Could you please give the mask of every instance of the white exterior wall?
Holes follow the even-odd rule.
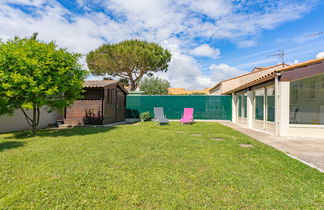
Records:
[[[274,72],[276,70],[284,68],[280,65],[281,66],[278,66],[264,70],[262,70],[257,72],[251,73],[235,78],[228,80],[223,81],[221,84],[221,89],[220,93],[222,94],[226,92],[230,91],[236,88],[253,81],[264,76]]]
[[[242,125],[247,126],[247,119],[242,117],[237,117],[236,122],[238,124]]]
[[[221,90],[221,84],[220,86],[212,90],[210,90],[209,95],[221,95],[222,91]]]
[[[237,97],[233,92],[232,97],[232,122],[235,123],[236,123],[237,113]]]
[[[4,115],[0,117],[0,133],[3,133],[17,131],[21,131],[30,129],[30,127],[27,122],[21,110],[15,110],[15,112],[11,115]],[[61,115],[59,112],[55,111],[51,113],[49,113],[46,111],[42,109],[40,109],[40,120],[38,128],[43,128],[47,127],[49,123],[55,123],[58,119],[62,119]],[[30,117],[32,113],[31,110],[26,111],[26,112]]]
[[[247,91],[247,116],[246,120],[237,117],[237,96],[233,95],[233,111],[232,109],[233,117],[233,122],[241,125],[245,125],[250,128],[254,127],[259,129],[268,131],[275,134],[277,136],[305,137],[311,137],[324,138],[324,125],[316,125],[290,124],[290,81],[278,81],[276,77],[275,86],[275,122],[269,122],[267,121],[264,126],[263,121],[253,120],[254,91]]]
[[[233,122],[241,125],[245,125],[250,128],[254,128],[267,131],[275,134],[277,131],[279,136],[279,130],[281,129],[280,136],[285,136],[289,135],[289,92],[290,82],[281,82],[280,84],[276,82],[276,97],[275,101],[276,107],[276,118],[279,126],[276,126],[277,122],[272,122],[261,120],[254,120],[254,91],[247,91],[247,119],[236,118],[237,102],[237,96],[233,94]],[[280,100],[280,95],[284,95],[283,100]],[[283,121],[283,123],[279,123],[279,122]],[[264,111],[265,113],[265,109],[266,111],[265,106]],[[281,110],[283,110],[282,112],[281,114]],[[263,115],[266,116],[266,114]],[[282,126],[282,128],[279,127]]]
[[[289,128],[289,136],[302,137],[312,137],[323,138],[324,141],[324,125],[290,125]]]
[[[278,116],[277,127],[278,131],[275,132],[278,133],[279,136],[289,136],[289,114],[290,110],[289,106],[290,102],[290,82],[288,81],[280,81],[278,84],[279,94],[277,95],[278,97],[278,103],[275,104],[279,105],[276,107],[276,112],[279,112],[275,115]]]
[[[254,96],[254,92],[252,91],[248,91],[247,94],[247,127],[252,128],[253,124],[253,110]]]

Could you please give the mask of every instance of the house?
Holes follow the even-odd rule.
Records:
[[[210,95],[222,95],[226,92],[230,90],[234,87],[236,87],[254,80],[258,78],[273,72],[275,71],[290,66],[286,64],[279,64],[274,66],[268,67],[255,67],[252,71],[252,72],[239,76],[222,81],[218,83],[213,87],[209,89]]]
[[[64,116],[64,124],[73,125],[99,125],[123,121],[125,120],[126,104],[126,96],[128,93],[126,89],[120,84],[116,81],[112,80],[104,80],[100,81],[85,81],[83,86],[85,91],[83,94],[83,97],[73,103],[70,107],[66,108]]]
[[[168,95],[195,95],[199,94],[204,95],[208,95],[209,93],[209,89],[211,88],[206,88],[203,90],[187,90],[183,88],[168,88]]]
[[[232,95],[232,122],[251,128],[267,131],[279,136],[299,136],[324,137],[324,58],[320,58],[289,66],[285,66],[281,68],[259,69],[248,74],[225,81],[218,84],[212,89],[214,93],[218,87],[218,92],[222,95]],[[231,87],[227,83],[232,83]]]

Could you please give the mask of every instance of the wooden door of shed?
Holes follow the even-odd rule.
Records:
[[[116,106],[117,110],[117,121],[124,121],[125,119],[125,93],[119,88],[117,88],[117,102]]]

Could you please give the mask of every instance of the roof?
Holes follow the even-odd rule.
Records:
[[[314,64],[319,63],[324,61],[324,57],[320,58],[318,58],[316,59],[310,60],[300,63],[295,64],[282,69],[279,71],[287,71],[302,67],[303,67]]]
[[[114,84],[118,83],[118,81],[114,80],[88,80],[84,82],[83,87],[104,87]]]
[[[84,81],[83,87],[90,88],[100,88],[116,84],[117,85],[127,94],[128,94],[128,91],[116,80],[86,80],[88,81]]]
[[[277,67],[282,65],[290,67],[289,66],[288,64],[278,64],[273,66],[267,67],[255,67],[252,71],[252,72],[235,77],[225,80],[222,81],[218,83],[213,87],[209,90],[211,91],[215,89],[223,82],[229,81],[235,79],[246,76],[253,74],[257,72],[265,71],[266,70]],[[257,69],[255,72],[254,70],[257,68]]]
[[[324,58],[317,58],[319,59],[315,59],[292,65],[289,66],[281,69],[276,70],[270,73],[252,81],[244,84],[236,88],[222,94],[227,94],[235,92],[252,86],[268,81],[274,78],[275,78],[276,73],[278,73],[284,71],[288,71],[293,70],[299,68],[306,67],[306,66],[315,64],[320,63],[324,61]]]
[[[254,67],[251,73],[258,72],[264,70],[273,68],[281,66],[283,66],[284,69],[286,66],[290,66],[290,65],[282,63],[272,66],[268,67]]]

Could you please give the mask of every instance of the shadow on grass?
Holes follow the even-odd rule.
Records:
[[[25,139],[35,137],[62,137],[79,136],[90,135],[94,134],[107,132],[117,128],[114,126],[110,127],[78,127],[74,128],[54,129],[46,129],[38,130],[38,132],[34,135],[29,131],[17,132],[11,134],[13,135],[4,137],[3,139]]]
[[[11,149],[24,146],[26,144],[25,142],[13,141],[10,141],[6,142],[0,142],[0,152],[4,151],[5,150]]]

